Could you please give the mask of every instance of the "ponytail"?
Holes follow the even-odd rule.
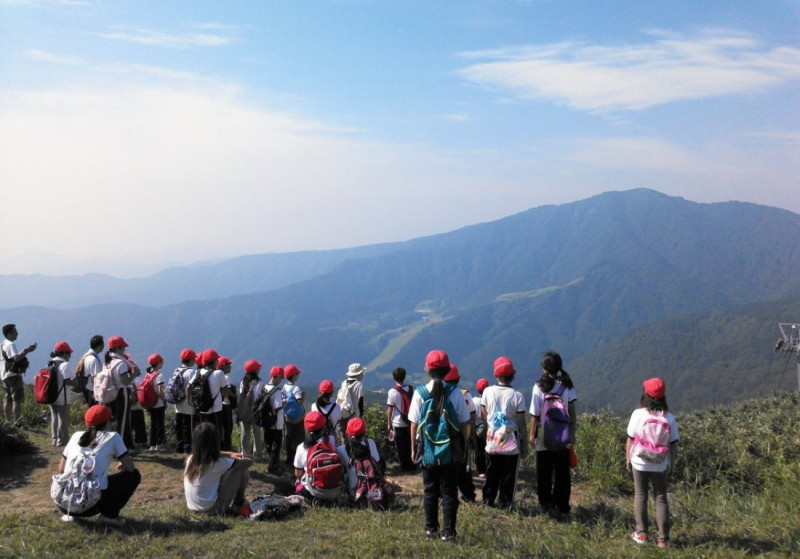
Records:
[[[435,368],[428,371],[429,375],[433,381],[433,387],[431,391],[431,396],[434,403],[434,413],[433,415],[436,422],[441,415],[444,405],[446,394],[443,379],[450,372],[450,367],[443,368]]]
[[[568,389],[574,388],[573,382],[570,376],[563,368],[562,358],[557,352],[550,350],[545,353],[542,358],[541,365],[543,373],[538,383],[541,389],[545,392],[552,390],[556,380],[560,381],[563,386]]]
[[[99,426],[92,426],[85,430],[81,436],[78,441],[78,445],[83,448],[88,446],[95,440],[98,428],[98,427],[102,427],[106,424]]]

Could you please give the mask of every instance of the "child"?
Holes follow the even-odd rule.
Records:
[[[265,402],[260,419],[264,437],[264,450],[268,460],[267,472],[274,475],[283,475],[284,472],[280,465],[280,454],[283,436],[284,418],[281,410],[283,395],[280,385],[284,377],[284,369],[276,365],[271,368],[268,384],[264,386],[263,398]]]
[[[349,457],[349,489],[356,506],[386,510],[393,500],[394,493],[391,487],[384,478],[385,464],[380,455],[374,440],[366,435],[366,424],[362,418],[351,418],[348,422],[346,432],[346,452]]]
[[[197,355],[193,349],[189,348],[185,348],[180,353],[181,364],[173,373],[173,375],[180,375],[183,381],[184,393],[184,397],[175,406],[175,416],[176,452],[181,453],[190,453],[191,449],[192,431],[195,421],[195,410],[190,400],[186,395],[191,379],[195,373],[194,367]]]
[[[406,376],[406,369],[399,367],[393,370],[392,374],[395,384],[388,392],[387,403],[387,432],[392,433],[401,471],[406,472],[413,472],[417,469],[411,457],[411,448],[410,425],[408,418],[408,410],[414,390],[412,386],[404,384]]]
[[[334,448],[329,442],[329,438],[324,434],[326,422],[325,418],[319,411],[310,411],[304,418],[303,424],[305,428],[305,440],[296,447],[293,463],[296,482],[296,493],[312,501],[333,502],[343,495],[346,489],[348,457],[343,447]],[[320,460],[320,470],[315,469],[315,457],[324,454],[326,458],[323,464]],[[324,466],[325,472],[321,471]]]
[[[427,384],[416,389],[411,403],[409,414],[413,460],[422,462],[422,476],[424,488],[423,503],[426,535],[427,539],[439,539],[439,529],[438,510],[440,497],[442,502],[444,528],[441,539],[447,542],[455,542],[457,537],[456,526],[458,506],[458,490],[457,483],[459,469],[464,468],[463,455],[463,447],[465,443],[469,414],[462,394],[444,383],[443,379],[450,371],[450,362],[447,354],[440,350],[432,350],[426,357],[425,367],[431,380]],[[460,441],[458,436],[451,432],[451,462],[438,465],[426,463],[424,456],[426,449],[431,443],[427,438],[417,439],[417,430],[421,422],[426,421],[439,422],[441,413],[446,404],[445,400],[449,401],[449,408],[453,411],[461,433]],[[430,417],[423,417],[422,410],[428,400],[430,400],[431,412]],[[461,450],[460,456],[457,448],[460,444]]]
[[[476,503],[475,489],[470,466],[469,445],[465,446],[465,455],[464,466],[458,474],[458,487],[464,501],[468,503]],[[465,389],[461,390],[469,415],[469,420],[467,429],[466,440],[469,441],[472,437],[473,429],[475,422],[477,408],[476,408],[471,396],[468,391]],[[451,362],[451,367],[450,371],[444,378],[445,382],[453,387],[454,391],[458,391],[458,386],[460,379],[460,372],[455,364]]]
[[[285,408],[283,414],[286,445],[286,464],[291,467],[293,463],[293,454],[298,445],[303,442],[305,434],[303,427],[303,418],[305,414],[304,405],[304,392],[301,387],[297,384],[301,371],[295,364],[288,364],[284,370],[284,378],[287,380],[283,387],[283,406],[286,407],[290,393],[302,409],[298,420],[293,422],[287,414]]]
[[[221,451],[221,440],[216,425],[211,422],[202,422],[193,429],[192,454],[187,457],[184,474],[184,489],[188,509],[197,512],[203,512],[220,515],[243,516],[250,514],[245,495],[249,479],[249,468],[252,462],[241,454],[228,451]]]
[[[311,407],[311,411],[318,411],[326,418],[325,431],[325,435],[329,437],[330,445],[337,446],[337,428],[341,414],[341,409],[338,403],[332,399],[334,388],[332,381],[328,380],[323,380],[319,386],[319,395],[316,401]],[[340,441],[344,441],[344,432],[338,437]]]
[[[229,378],[232,371],[232,360],[224,356],[219,356],[217,363],[218,370],[222,371],[226,380],[226,386],[221,389],[222,397],[222,408],[220,418],[220,423],[222,427],[221,437],[223,450],[232,450],[233,411],[237,406],[237,401],[238,395],[235,385],[230,383]]]
[[[657,546],[661,548],[670,547],[670,514],[667,493],[669,476],[677,458],[678,426],[673,414],[669,413],[665,393],[665,384],[659,377],[644,381],[640,407],[632,412],[627,428],[626,463],[627,470],[633,474],[635,492],[634,499],[634,508],[636,527],[631,537],[639,545],[647,542],[648,521],[647,504],[649,485],[653,486],[658,534]],[[644,428],[645,422],[649,423],[648,429]]]
[[[149,366],[147,370],[148,375],[154,375],[153,384],[156,389],[157,400],[155,404],[147,410],[150,420],[149,450],[157,452],[161,449],[161,445],[166,445],[165,424],[165,419],[166,403],[164,397],[164,385],[163,376],[160,372],[164,363],[164,358],[157,353],[153,353],[148,359]]]
[[[244,455],[252,455],[257,462],[263,459],[263,433],[260,423],[254,415],[264,397],[264,385],[259,376],[261,369],[261,363],[251,359],[244,363],[245,375],[240,384],[237,411],[237,417],[240,424],[240,447]]]
[[[54,351],[50,353],[51,361],[55,370],[58,387],[58,394],[56,400],[49,405],[51,416],[51,445],[58,447],[66,445],[69,439],[69,423],[70,409],[73,397],[72,392],[69,388],[73,381],[74,373],[68,362],[73,351],[67,342],[62,341],[55,344]]]
[[[475,463],[477,472],[480,478],[485,478],[486,470],[486,456],[485,452],[486,438],[486,422],[483,420],[482,413],[476,413],[475,429],[473,437],[475,451]],[[473,397],[473,401],[477,409],[481,409],[481,401],[484,390],[490,385],[486,378],[481,378],[476,383],[476,390],[478,395]]]
[[[524,396],[511,387],[515,376],[515,369],[511,360],[507,357],[498,357],[494,363],[494,375],[498,381],[497,385],[484,388],[481,401],[481,413],[483,421],[487,423],[486,452],[487,465],[486,476],[483,488],[483,502],[489,506],[510,509],[513,504],[516,482],[517,471],[520,455],[524,458],[526,451],[525,414],[526,406]],[[496,423],[502,423],[503,437],[498,432]]]

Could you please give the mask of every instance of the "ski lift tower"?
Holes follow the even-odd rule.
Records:
[[[793,354],[797,362],[798,384],[798,390],[800,390],[800,324],[794,323],[777,323],[781,333],[782,337],[778,339],[775,348],[776,353],[780,351],[788,360]]]

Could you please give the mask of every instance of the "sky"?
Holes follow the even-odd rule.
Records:
[[[799,0],[675,1],[667,2],[568,0],[443,1],[417,0],[204,1],[0,0],[0,206],[7,235],[0,251],[0,274],[106,272],[123,278],[146,274],[165,266],[255,253],[329,249],[405,240],[502,218],[536,206],[574,202],[603,192],[644,187],[697,202],[746,201],[800,212],[800,32]]]

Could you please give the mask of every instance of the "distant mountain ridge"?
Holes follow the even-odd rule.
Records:
[[[68,311],[28,307],[1,311],[8,319],[21,325],[21,341],[67,339],[80,349],[94,332],[126,335],[136,356],[156,351],[174,357],[184,346],[214,347],[237,361],[237,377],[244,359],[254,357],[267,363],[297,363],[304,372],[301,381],[312,394],[321,378],[343,379],[348,363],[358,361],[369,365],[368,386],[388,385],[391,368],[405,366],[415,381],[420,381],[423,355],[434,346],[448,351],[468,384],[491,373],[489,366],[496,355],[510,355],[517,365],[520,386],[529,386],[537,378],[540,353],[552,347],[563,354],[566,368],[629,336],[641,335],[649,327],[692,313],[700,315],[771,301],[798,302],[800,290],[800,250],[786,240],[800,230],[800,216],[787,211],[744,203],[697,204],[646,189],[606,193],[572,204],[538,207],[500,220],[401,243],[317,255],[314,261],[284,255],[285,266],[274,271],[275,277],[297,279],[263,292],[202,301],[195,300],[155,307],[115,304],[94,305]],[[604,407],[603,392],[613,387],[597,385],[593,379],[614,379],[608,368],[588,360],[586,407]],[[232,260],[210,267],[236,277],[239,262]],[[211,293],[210,285],[197,276],[189,295]],[[640,376],[641,365],[632,371],[615,360],[612,370]]]

